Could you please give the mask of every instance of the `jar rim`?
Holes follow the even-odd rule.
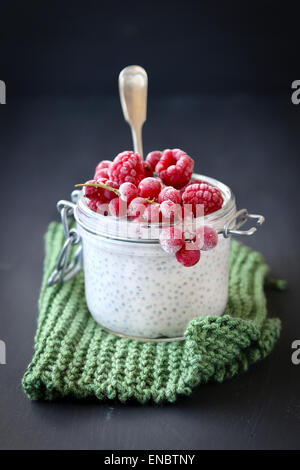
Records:
[[[87,204],[82,191],[80,196],[77,201],[74,212],[76,223],[86,231],[94,235],[113,240],[126,242],[145,243],[158,243],[158,237],[150,238],[129,237],[128,235],[124,237],[118,233],[119,225],[124,222],[124,219],[119,219],[112,217],[105,216],[90,209]],[[193,173],[192,178],[202,180],[206,182],[220,190],[224,199],[224,203],[220,209],[203,217],[204,223],[213,225],[216,224],[224,219],[224,222],[222,226],[229,220],[235,210],[235,197],[233,192],[228,186],[214,178],[204,175],[196,173]],[[126,220],[126,224],[134,224],[133,227],[148,227],[153,226],[162,227],[162,223],[150,224],[145,221],[141,222],[131,221]],[[106,229],[110,220],[110,230]]]

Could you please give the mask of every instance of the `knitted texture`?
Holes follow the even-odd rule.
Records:
[[[224,315],[220,317],[200,317],[191,321],[185,333],[186,340],[168,343],[145,343],[117,337],[102,330],[90,315],[85,301],[83,272],[64,284],[47,287],[46,282],[55,265],[64,237],[61,224],[51,223],[46,236],[46,254],[43,280],[39,302],[39,313],[34,356],[23,378],[23,387],[29,398],[51,400],[56,398],[70,396],[79,398],[96,397],[100,399],[118,399],[123,402],[132,398],[144,403],[150,400],[157,402],[167,401],[174,402],[179,395],[189,395],[195,386],[211,381],[220,382],[248,369],[249,365],[265,357],[272,349],[280,333],[280,320],[267,318],[266,300],[263,289],[264,281],[268,268],[264,263],[261,255],[233,240],[231,246],[229,286],[229,299]]]

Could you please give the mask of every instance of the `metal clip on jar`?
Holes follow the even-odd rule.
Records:
[[[121,336],[131,337],[144,341],[170,341],[184,339],[183,335],[188,322],[198,316],[212,315],[221,316],[227,303],[229,265],[230,235],[252,235],[258,229],[254,226],[247,230],[240,230],[247,220],[256,220],[257,227],[264,222],[264,216],[249,214],[246,209],[236,211],[235,197],[229,187],[214,179],[202,175],[194,174],[195,178],[207,181],[221,191],[224,198],[224,203],[221,209],[204,217],[204,223],[212,226],[219,234],[218,244],[213,250],[202,252],[199,264],[187,269],[177,262],[175,257],[167,254],[161,249],[158,240],[158,228],[145,223],[130,222],[125,219],[118,219],[103,216],[89,209],[80,191],[73,191],[72,196],[73,203],[61,200],[58,204],[65,232],[66,240],[54,271],[48,281],[48,285],[67,281],[81,269],[81,246],[75,253],[75,259],[68,265],[68,258],[71,245],[77,244],[82,240],[86,298],[88,307],[95,320],[105,329]],[[76,219],[77,229],[68,230],[67,217],[73,215]]]

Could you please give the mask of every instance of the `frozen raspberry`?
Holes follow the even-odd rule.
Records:
[[[92,211],[97,212],[98,207],[98,203],[97,199],[88,199],[87,202],[88,207],[92,210]]]
[[[119,189],[120,193],[120,197],[125,201],[127,201],[127,204],[130,204],[131,201],[138,196],[138,189],[134,184],[127,182],[121,184]]]
[[[139,182],[144,178],[144,168],[139,154],[131,151],[126,151],[117,155],[114,160],[110,168],[110,179],[116,183],[121,184],[125,182],[130,182],[138,186]]]
[[[151,166],[148,162],[144,161],[142,161],[142,163],[144,170],[144,175],[145,179],[147,177],[152,177],[153,175],[153,170]]]
[[[197,228],[196,231],[195,243],[201,250],[206,251],[207,251],[216,247],[218,243],[218,235],[214,228],[208,225],[204,225]]]
[[[169,149],[164,151],[162,156],[160,160],[157,164],[155,168],[156,172],[162,180],[165,185],[172,186],[177,189],[181,188],[188,183],[191,178],[194,166],[194,161],[183,151],[179,149],[168,150]]]
[[[169,200],[168,200],[161,203],[160,208],[163,219],[166,219],[172,221],[170,222],[174,222],[174,220],[181,219],[182,217],[182,207],[180,204],[176,204]]]
[[[182,195],[186,188],[191,185],[196,183],[201,184],[199,183],[204,183],[205,181],[198,179],[193,179],[183,187],[180,190],[181,195]]]
[[[180,250],[183,247],[184,243],[184,239],[182,231],[177,227],[169,227],[163,229],[160,234],[159,239],[160,244],[164,251],[165,251],[170,254],[174,254]]]
[[[141,197],[135,197],[137,198],[133,199],[129,205],[128,210],[128,216],[131,218],[136,218],[141,217],[144,213],[146,209],[147,205],[147,202]]]
[[[149,153],[146,158],[146,162],[148,162],[152,168],[153,172],[154,171],[157,164],[160,160],[162,156],[162,152],[160,151],[153,151]]]
[[[170,186],[167,186],[161,191],[158,197],[158,201],[161,205],[162,202],[170,200],[176,204],[180,204],[181,202],[181,196],[180,191],[179,191],[174,188]]]
[[[92,199],[98,199],[100,194],[99,188],[91,186],[86,186],[84,190],[84,193],[87,198]],[[95,180],[90,180],[85,183],[91,184],[95,184],[98,182]]]
[[[145,198],[147,198],[151,200],[157,200],[157,198],[162,189],[160,181],[156,178],[150,177],[151,178],[146,178],[141,181],[138,187],[139,196]]]
[[[109,169],[112,164],[112,161],[108,160],[102,160],[104,161],[100,161],[98,165],[96,166],[95,173],[96,173],[101,170],[107,168],[105,169]]]
[[[177,252],[176,253],[176,258],[179,263],[186,267],[190,267],[193,266],[199,262],[200,258],[200,251],[197,246],[194,242],[188,242],[184,244],[184,246]]]
[[[207,183],[196,183],[187,187],[182,196],[183,204],[192,204],[193,210],[194,215],[196,216],[197,210],[197,205],[203,205],[204,215],[209,214],[218,210],[222,207],[223,202],[223,198],[220,191],[216,188],[212,186]]]
[[[109,213],[114,217],[125,217],[127,213],[127,203],[123,200],[120,198],[113,198],[109,203]]]
[[[104,178],[108,179],[109,177],[109,169],[107,168],[103,168],[95,172],[94,179]]]
[[[162,220],[162,215],[160,210],[160,206],[157,204],[148,204],[144,213],[143,216],[149,223],[160,223]]]

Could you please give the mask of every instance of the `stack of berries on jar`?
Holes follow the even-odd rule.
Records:
[[[90,209],[105,216],[120,217],[127,217],[129,221],[134,221],[160,224],[161,228],[159,239],[162,248],[168,253],[175,256],[179,263],[187,267],[196,265],[200,259],[201,251],[211,250],[218,244],[218,235],[212,226],[200,224],[191,224],[194,229],[186,231],[182,222],[186,219],[190,221],[197,221],[197,217],[215,212],[223,206],[223,198],[220,191],[205,181],[192,179],[194,164],[193,159],[180,149],[167,150],[162,151],[152,151],[147,156],[146,161],[142,161],[138,153],[130,151],[125,151],[117,155],[113,161],[103,160],[97,165],[93,179],[84,184],[86,201]]]

